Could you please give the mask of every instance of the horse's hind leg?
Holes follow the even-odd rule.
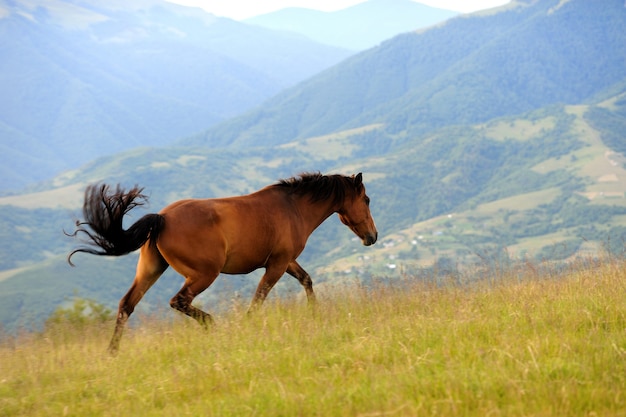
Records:
[[[175,309],[193,318],[205,327],[209,324],[213,324],[213,319],[211,315],[191,305],[194,298],[210,286],[218,276],[219,272],[215,272],[207,274],[188,276],[182,288],[170,301],[170,306]]]
[[[114,354],[118,351],[120,342],[126,322],[138,303],[144,295],[168,267],[167,263],[153,244],[146,243],[141,249],[134,280],[130,288],[124,297],[120,300],[117,317],[115,330],[109,346],[109,352]]]

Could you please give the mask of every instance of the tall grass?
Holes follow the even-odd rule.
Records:
[[[596,416],[626,415],[626,274],[623,263],[612,262],[586,263],[564,271],[537,272],[536,268],[490,276],[473,284],[427,285],[407,277],[396,284],[365,288],[356,286],[324,292],[315,311],[296,301],[269,301],[256,315],[248,318],[239,304],[217,318],[217,326],[204,332],[193,321],[177,317],[171,321],[130,318],[137,324],[125,334],[118,357],[109,357],[105,351],[113,327],[67,328],[5,340],[0,350],[0,416],[230,416]]]

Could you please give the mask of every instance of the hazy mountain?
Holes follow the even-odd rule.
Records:
[[[315,282],[415,273],[436,263],[438,272],[476,261],[508,262],[508,256],[527,260],[566,259],[576,256],[597,256],[604,251],[623,255],[626,238],[626,75],[623,64],[626,60],[626,8],[621,0],[606,1],[600,9],[586,0],[517,2],[497,11],[455,18],[443,25],[421,32],[399,36],[372,50],[366,51],[276,96],[258,108],[172,147],[138,149],[102,158],[55,179],[33,194],[0,198],[0,319],[7,325],[40,323],[72,290],[114,306],[131,283],[134,258],[109,260],[78,255],[75,270],[65,264],[65,255],[76,242],[62,236],[61,229],[72,230],[74,217],[78,217],[84,185],[97,181],[145,186],[151,197],[150,211],[157,211],[167,203],[186,197],[210,197],[247,193],[282,178],[306,171],[354,173],[362,170],[381,237],[376,246],[363,248],[334,216],[313,235],[300,263],[311,272]],[[201,300],[211,309],[235,294],[250,296],[257,279],[224,277]],[[182,282],[173,273],[163,278],[147,296],[146,303],[166,303]],[[291,283],[300,291],[294,280],[285,276],[277,290]]]
[[[248,19],[244,22],[272,29],[294,32],[301,34],[313,40],[326,44],[354,50],[361,50],[370,48],[398,34],[434,25],[457,15],[454,11],[430,7],[411,0],[367,0],[356,5],[338,11],[326,12],[302,8],[288,8]]]
[[[94,158],[138,146],[167,144],[177,138],[203,130],[211,125],[248,109],[287,87],[310,76],[348,56],[350,52],[320,44],[292,34],[273,31],[213,16],[201,10],[179,6],[159,0],[146,0],[139,2],[109,2],[69,0],[40,0],[17,2],[0,0],[0,88],[3,98],[0,102],[0,190],[15,190],[30,182],[45,179],[65,169],[74,168]]]
[[[401,35],[377,47],[354,56],[313,78],[286,90],[249,113],[230,120],[185,143],[212,146],[244,146],[277,144],[373,123],[384,123],[389,134],[411,137],[442,126],[484,122],[496,117],[516,114],[552,104],[582,102],[625,81],[626,32],[620,29],[625,20],[626,10],[621,0],[606,1],[601,8],[587,2],[574,0],[563,2],[545,0],[537,2],[513,2],[496,13],[465,15],[428,30]]]

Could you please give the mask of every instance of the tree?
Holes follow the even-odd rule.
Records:
[[[73,304],[68,307],[60,307],[55,310],[46,321],[45,326],[48,329],[66,325],[75,328],[84,328],[93,324],[100,324],[112,320],[114,316],[112,310],[93,300],[81,298],[75,298]]]

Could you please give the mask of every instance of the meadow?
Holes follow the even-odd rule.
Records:
[[[228,310],[216,316],[216,325],[205,332],[194,322],[170,312],[164,317],[133,316],[117,357],[108,356],[106,349],[114,323],[55,326],[36,334],[3,337],[0,347],[0,416],[365,416],[626,416],[626,263],[612,260],[598,261],[586,260],[562,268],[527,264],[520,269],[475,271],[435,283],[426,283],[408,275],[393,282],[320,288],[318,308],[310,309],[299,296],[284,300],[273,296],[256,315],[247,317],[245,301],[233,301]]]

